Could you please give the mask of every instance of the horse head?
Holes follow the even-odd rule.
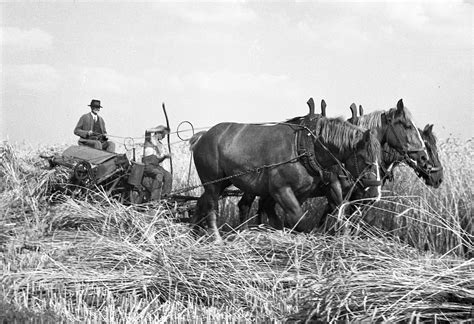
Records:
[[[428,154],[422,138],[418,129],[413,121],[410,113],[403,103],[402,98],[397,102],[397,107],[391,109],[385,113],[385,122],[386,122],[384,134],[382,140],[382,144],[386,142],[397,151],[419,167],[427,169],[428,165]]]
[[[326,151],[332,151],[327,159],[323,160],[323,150],[319,149],[320,153],[318,157],[320,163],[334,164],[334,159],[344,163],[344,168],[349,172],[344,172],[349,179],[349,183],[355,184],[351,190],[343,190],[346,191],[363,191],[359,198],[372,198],[379,199],[381,194],[381,185],[379,168],[379,164],[381,160],[382,152],[380,142],[377,136],[377,131],[372,129],[366,130],[362,128],[351,124],[339,118],[321,118],[315,126],[315,132],[319,135],[315,143],[315,151],[318,152],[318,142],[321,141]],[[344,186],[344,181],[340,183]]]
[[[429,156],[429,165],[427,170],[421,170],[420,175],[425,181],[426,185],[432,186],[437,189],[441,184],[443,180],[444,175],[442,166],[438,155],[438,151],[436,143],[437,141],[435,136],[432,131],[433,127],[433,123],[432,125],[427,124],[421,133],[422,139],[423,139]]]
[[[381,196],[381,190],[380,163],[382,154],[379,140],[377,138],[375,131],[370,129],[365,131],[363,136],[345,162],[345,167],[355,178],[355,186],[350,194],[352,199],[373,199],[376,201],[380,200]]]

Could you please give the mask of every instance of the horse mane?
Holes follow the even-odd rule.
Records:
[[[382,154],[383,154],[381,145],[377,137],[371,133],[370,135],[369,142],[367,147],[367,151],[368,159],[371,161],[377,161],[381,164],[382,158]]]
[[[365,129],[377,128],[382,126],[382,115],[385,114],[390,117],[394,118],[397,108],[392,108],[387,111],[383,110],[378,110],[361,116],[356,120],[356,125],[361,127]],[[411,112],[404,106],[403,109],[403,114],[406,119],[411,121],[413,120]]]
[[[377,128],[382,126],[382,119],[381,117],[384,112],[385,114],[385,111],[379,110],[380,111],[376,111],[360,116],[356,121],[356,125],[365,129]]]
[[[336,118],[319,118],[316,124],[316,133],[324,142],[329,143],[339,148],[342,153],[347,152],[345,151],[355,149],[364,136],[365,130],[358,126],[353,125],[347,122],[340,117]],[[368,144],[368,154],[370,159],[374,161],[380,159],[381,151],[380,143],[375,136],[371,135]]]
[[[281,123],[285,124],[300,124],[301,122],[304,118],[304,116],[299,116],[289,119],[286,120]]]

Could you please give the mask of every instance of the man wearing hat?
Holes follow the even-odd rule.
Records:
[[[162,167],[161,164],[165,159],[170,158],[170,154],[165,154],[164,146],[161,140],[169,133],[170,129],[160,124],[159,126],[145,130],[145,134],[144,151],[142,161],[145,165],[144,174],[154,179],[151,191],[151,200],[159,200],[160,198],[170,194],[172,187],[172,177],[171,173]]]
[[[83,145],[89,146],[101,150],[106,150],[109,152],[115,152],[115,143],[108,141],[105,125],[104,119],[98,115],[98,113],[102,107],[100,102],[101,101],[93,98],[89,106],[91,107],[91,112],[81,116],[74,130],[74,134],[80,137],[78,144]]]

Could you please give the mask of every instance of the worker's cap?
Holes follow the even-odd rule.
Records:
[[[145,130],[150,133],[161,133],[165,135],[170,133],[170,129],[167,127],[162,125],[158,125],[158,126]]]

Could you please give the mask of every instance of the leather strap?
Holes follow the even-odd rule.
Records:
[[[314,148],[314,143],[313,139],[312,134],[308,133],[307,129],[316,129],[318,119],[320,118],[320,115],[314,115],[312,116],[306,116],[301,120],[300,125],[305,127],[303,127],[297,131],[296,139],[297,145],[297,151],[298,155],[302,156],[300,159],[303,165],[311,176],[315,177],[319,177],[326,184],[337,180],[337,175],[332,172],[323,169],[317,160]]]

